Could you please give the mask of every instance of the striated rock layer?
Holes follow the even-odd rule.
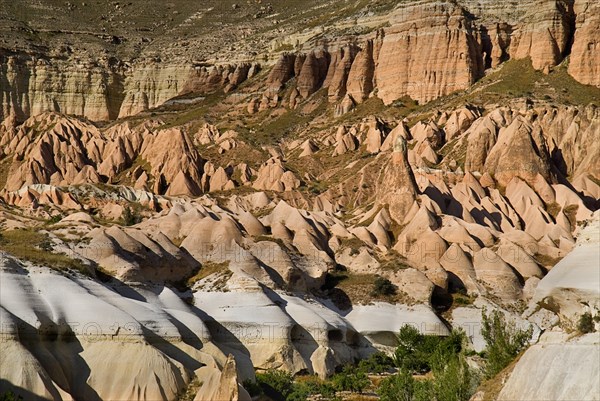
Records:
[[[391,19],[392,26],[385,30],[385,35],[378,55],[375,72],[375,81],[379,89],[378,96],[387,104],[405,95],[421,102],[426,102],[454,91],[467,88],[483,74],[483,68],[480,49],[470,22],[461,8],[450,3],[434,2],[405,7]]]
[[[582,83],[591,85],[600,86],[600,3],[588,0],[575,0],[575,12],[577,16],[576,23],[576,31],[574,37],[568,71],[575,79]]]

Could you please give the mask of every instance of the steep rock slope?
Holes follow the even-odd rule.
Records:
[[[569,66],[569,73],[580,82],[591,85],[600,86],[600,73],[598,65],[600,64],[600,7],[597,2],[581,0],[575,1],[575,12],[577,15],[576,28]]]
[[[385,30],[385,35],[378,54],[375,72],[375,79],[378,89],[378,96],[387,104],[405,95],[421,102],[426,102],[454,91],[467,88],[479,78],[483,72],[481,54],[471,24],[461,8],[449,3],[423,3],[403,8],[390,22],[392,26]]]
[[[600,333],[591,333],[576,337],[557,329],[544,334],[538,343],[529,348],[519,360],[499,395],[499,400],[528,399],[549,399],[562,400],[583,399],[596,400],[600,391],[600,385],[596,379],[600,373]],[[596,315],[600,310],[600,279],[599,275],[600,255],[598,245],[600,241],[600,220],[597,212],[596,216],[580,231],[576,248],[545,277],[540,281],[530,308],[530,313],[539,309],[546,309],[558,315],[563,327],[574,327],[584,312]],[[541,312],[536,312],[530,317],[534,319]]]
[[[406,95],[422,103],[467,88],[484,75],[485,70],[509,59],[531,58],[534,68],[547,72],[571,55],[568,72],[581,83],[598,86],[597,59],[598,15],[596,3],[584,0],[531,0],[503,6],[472,1],[450,2],[420,0],[400,4],[384,13],[366,17],[356,10],[358,17],[344,15],[321,32],[315,29],[300,33],[292,19],[279,28],[291,34],[288,38],[274,38],[280,34],[259,19],[246,28],[255,35],[236,34],[233,48],[218,40],[208,41],[192,35],[186,40],[177,40],[161,48],[154,44],[134,46],[127,58],[108,45],[100,55],[81,48],[82,56],[73,53],[72,43],[59,37],[51,39],[47,48],[19,45],[13,48],[7,45],[0,54],[1,120],[13,115],[20,121],[44,111],[56,111],[84,116],[93,120],[105,120],[128,116],[163,104],[171,98],[188,93],[230,92],[264,68],[272,69],[265,85],[271,93],[262,101],[262,110],[284,99],[273,97],[294,76],[296,90],[286,94],[285,103],[292,108],[296,105],[295,97],[305,98],[325,86],[332,102],[360,103],[374,93],[388,104]],[[202,53],[211,48],[210,57],[195,59],[193,49]],[[181,29],[204,12],[199,12],[173,31]],[[19,38],[27,28],[15,27],[11,30]],[[125,37],[99,34],[120,42],[127,42]],[[285,55],[275,43],[291,47]],[[348,35],[346,31],[353,23],[357,32]],[[142,44],[153,39],[140,38]],[[74,30],[71,35],[85,35]],[[17,22],[9,19],[8,27]],[[336,7],[333,2],[324,7]]]

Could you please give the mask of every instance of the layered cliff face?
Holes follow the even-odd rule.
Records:
[[[600,86],[600,6],[597,2],[576,0],[575,5],[575,12],[577,16],[576,23],[576,28],[569,66],[569,73],[580,82],[591,85]]]
[[[375,79],[378,90],[378,96],[387,104],[405,95],[421,102],[426,102],[460,89],[466,89],[482,75],[483,71],[481,52],[473,31],[473,27],[461,8],[450,3],[426,3],[421,5],[403,8],[390,20],[392,27],[386,30],[378,56],[375,72]]]
[[[551,67],[555,66],[561,62],[568,52],[572,42],[574,16],[572,7],[573,1],[537,1],[531,4],[527,12],[513,33],[511,41],[510,56],[517,59],[530,57],[534,68],[547,71]]]
[[[101,63],[67,61],[23,56],[7,56],[0,58],[0,88],[2,95],[2,107],[0,118],[4,119],[11,115],[21,120],[50,110],[87,117],[93,120],[105,120],[118,118],[122,93],[122,77],[118,66],[110,66],[108,62]]]
[[[263,43],[250,54],[231,58],[231,49],[224,49],[225,57],[213,57],[206,61],[191,61],[189,42],[177,50],[175,45],[164,49],[165,55],[153,48],[132,58],[116,57],[107,52],[100,58],[95,54],[87,55],[84,61],[67,52],[58,57],[53,52],[8,50],[1,60],[0,79],[2,83],[2,120],[12,113],[21,121],[30,116],[49,110],[84,116],[93,120],[105,120],[129,116],[160,105],[173,97],[190,92],[202,93],[229,92],[258,73],[261,66],[272,69],[266,82],[267,97],[256,110],[271,107],[283,100],[290,108],[296,105],[296,95],[304,99],[324,86],[332,102],[345,101],[345,110],[375,94],[388,104],[406,95],[422,103],[469,87],[483,76],[485,69],[492,68],[507,60],[530,58],[534,68],[547,72],[571,55],[568,72],[581,83],[598,86],[597,53],[598,20],[595,3],[587,1],[532,0],[506,8],[491,4],[479,5],[470,1],[454,2],[416,1],[402,4],[383,15],[369,18],[388,26],[363,34],[335,36],[336,29],[344,30],[344,23],[334,24],[326,34],[299,35],[295,47],[300,50],[281,56]],[[273,96],[293,77],[295,90],[274,102]],[[240,38],[239,46],[246,47],[255,42]],[[376,24],[367,18],[356,24]]]
[[[192,64],[183,62],[178,63],[164,62],[155,59],[139,60],[130,66],[112,59],[95,62],[79,62],[75,59],[39,58],[21,55],[2,58],[0,77],[2,96],[1,120],[13,115],[20,121],[47,111],[53,111],[81,116],[96,121],[103,121],[130,116],[161,105],[180,94],[191,92],[203,94],[218,91],[230,91],[259,71],[259,66],[250,64],[230,65],[194,68]]]

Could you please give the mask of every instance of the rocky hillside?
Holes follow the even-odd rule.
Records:
[[[0,15],[0,354],[0,393],[11,390],[26,399],[161,400],[245,400],[257,373],[281,370],[298,376],[315,375],[323,379],[377,351],[390,352],[399,344],[396,335],[404,325],[414,325],[421,333],[445,337],[459,327],[466,332],[469,367],[481,371],[486,365],[481,311],[499,311],[509,323],[532,329],[531,346],[519,360],[472,392],[476,399],[598,399],[598,389],[587,386],[598,371],[596,325],[582,338],[574,338],[583,316],[600,317],[597,287],[597,231],[600,203],[600,58],[600,8],[591,0],[531,0],[522,2],[420,1],[191,2],[1,2]],[[564,373],[582,359],[577,377]],[[167,16],[156,20],[155,9]]]
[[[157,22],[149,13],[154,7],[145,3],[107,3],[103,5],[46,2],[43,7],[31,2],[23,6],[8,1],[0,15],[4,40],[0,47],[0,77],[2,84],[2,108],[0,120],[13,114],[19,121],[48,110],[83,116],[93,120],[107,120],[130,115],[162,104],[172,97],[190,92],[209,93],[221,90],[228,92],[263,69],[270,70],[264,95],[251,108],[283,103],[292,107],[322,87],[327,88],[329,100],[344,108],[374,95],[390,104],[406,95],[422,103],[468,88],[490,69],[509,59],[530,58],[535,69],[548,73],[567,58],[569,74],[583,84],[600,86],[598,66],[598,14],[596,2],[587,0],[531,0],[501,7],[464,0],[456,2],[411,1],[398,4],[387,0],[381,0],[366,7],[364,2],[294,3],[290,8],[286,2],[236,4],[222,1],[197,5],[185,1],[168,3],[165,11],[172,16]],[[279,91],[289,79],[295,79],[294,88],[282,97]]]

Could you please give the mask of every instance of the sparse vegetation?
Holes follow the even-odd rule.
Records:
[[[487,344],[485,352],[486,362],[486,377],[490,378],[497,374],[509,364],[527,345],[531,338],[532,332],[531,328],[524,330],[517,328],[512,322],[508,322],[499,311],[495,311],[488,315],[484,309],[482,315],[482,334]]]
[[[381,277],[377,277],[373,283],[373,287],[372,294],[375,296],[388,296],[395,295],[397,291],[397,287],[388,279]]]
[[[252,397],[264,395],[276,399],[282,399],[286,401],[304,401],[310,396],[318,395],[325,400],[335,399],[335,387],[329,382],[323,381],[314,376],[308,376],[300,377],[295,380],[292,375],[287,372],[278,370],[268,370],[268,371],[256,374],[256,381],[248,380],[244,381],[243,385]]]
[[[37,265],[49,267],[53,269],[61,271],[74,270],[86,275],[90,275],[90,270],[79,260],[71,258],[65,254],[53,252],[51,243],[47,235],[35,229],[15,229],[2,232],[0,239],[0,249],[10,254],[19,259],[27,261]]]
[[[123,209],[123,210],[121,218],[123,225],[127,226],[131,226],[139,223],[143,220],[141,216],[138,208],[134,207],[133,208],[128,205]]]
[[[346,365],[341,372],[334,375],[331,380],[335,389],[339,391],[346,391],[362,393],[371,383],[366,373],[362,370],[350,365]]]
[[[186,285],[187,288],[192,288],[195,283],[213,274],[221,274],[226,277],[225,281],[230,277],[232,273],[229,269],[229,261],[219,263],[211,262],[204,262],[198,272],[187,280]]]
[[[579,333],[584,334],[591,333],[595,331],[594,319],[593,318],[591,313],[587,312],[585,312],[580,316],[579,321],[577,327]]]
[[[11,390],[0,395],[0,401],[21,401],[24,399],[20,396],[18,396],[13,392]]]

